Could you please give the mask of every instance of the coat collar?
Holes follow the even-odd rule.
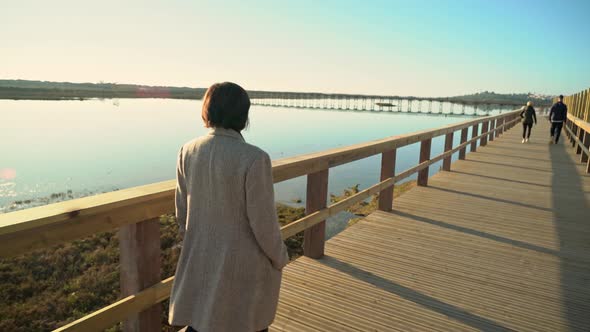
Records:
[[[229,137],[245,142],[245,141],[242,135],[238,132],[232,129],[220,128],[213,128],[209,131],[208,135],[219,136],[225,136]]]

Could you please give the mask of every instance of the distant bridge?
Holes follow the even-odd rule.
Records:
[[[490,115],[492,111],[509,111],[524,104],[518,102],[506,101],[476,101],[454,97],[425,97],[343,94],[306,93],[294,92],[280,92],[248,91],[253,105],[301,108],[335,110],[400,112],[417,114],[450,115],[470,115],[481,116]],[[536,105],[542,108],[548,105]]]

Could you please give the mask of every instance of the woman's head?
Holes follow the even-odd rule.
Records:
[[[529,107],[534,105],[533,104],[532,101],[528,101],[526,105]]]
[[[202,113],[202,118],[207,128],[223,128],[235,130],[239,132],[247,126],[248,122],[248,117],[250,105],[250,100],[246,91],[237,84],[229,82],[213,84],[206,92],[203,100]]]

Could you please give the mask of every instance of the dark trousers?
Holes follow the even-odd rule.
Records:
[[[193,327],[188,326],[185,331],[186,332],[196,332],[198,331],[192,328]],[[260,331],[257,332],[268,332],[268,328],[265,329]]]
[[[557,143],[559,140],[560,134],[563,126],[563,122],[552,122],[550,132],[552,138],[555,137],[555,142]]]
[[[526,138],[530,138],[532,128],[533,124],[534,123],[523,123],[523,133],[522,135],[523,139]],[[527,127],[528,129],[528,135],[527,132]]]

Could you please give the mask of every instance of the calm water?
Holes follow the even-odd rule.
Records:
[[[200,120],[200,100],[124,99],[115,102],[111,100],[65,101],[18,101],[0,100],[0,213],[6,211],[13,202],[46,197],[54,193],[71,191],[74,197],[126,188],[174,178],[177,153],[183,143],[207,132]],[[332,111],[252,106],[250,128],[243,133],[246,140],[264,149],[275,159],[323,150],[444,125],[461,121],[467,118],[370,112]],[[379,181],[380,156],[376,156],[330,169],[330,193],[341,193],[343,189],[358,184],[363,189]],[[277,200],[288,203],[305,198],[305,178],[299,178],[275,185]],[[418,158],[418,144],[398,150],[397,172],[415,165]],[[441,153],[443,137],[433,140],[433,155]],[[430,172],[440,169],[437,164]]]

